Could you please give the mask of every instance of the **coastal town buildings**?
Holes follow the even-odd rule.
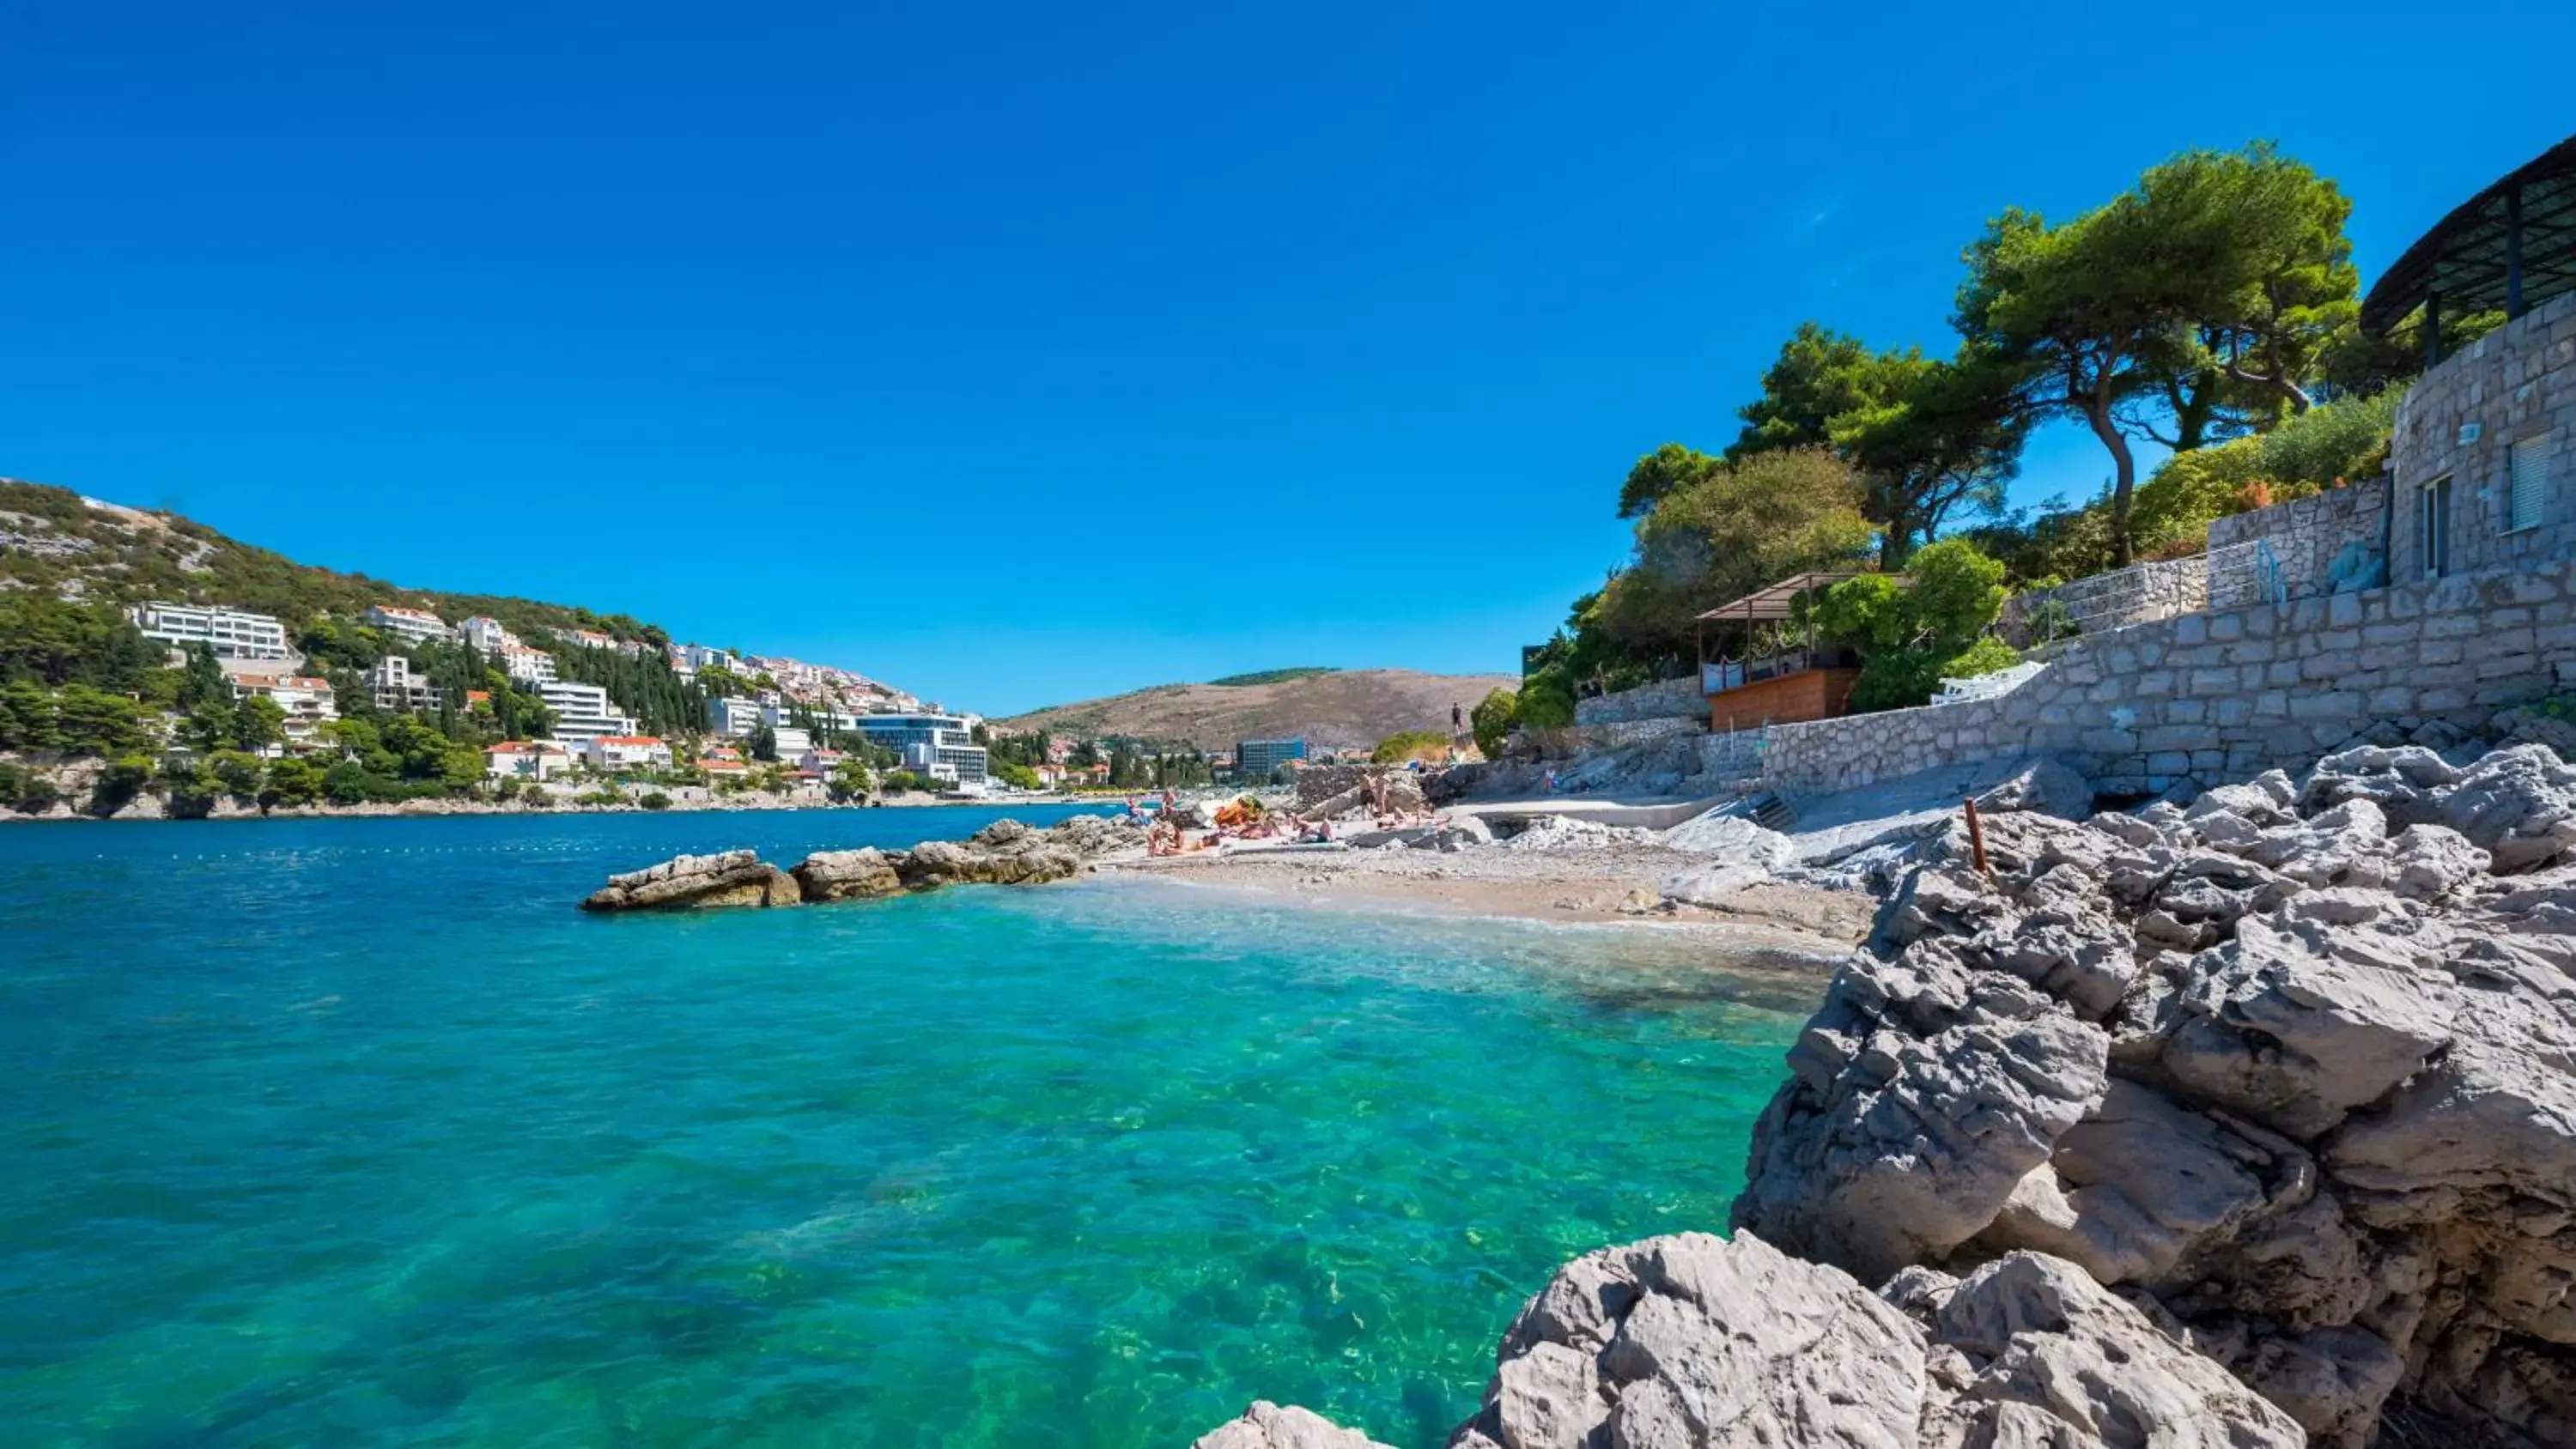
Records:
[[[749,736],[763,721],[763,707],[755,700],[737,697],[723,697],[708,700],[708,726],[710,733],[727,738],[741,738]]]
[[[539,684],[554,681],[557,677],[556,661],[550,653],[513,642],[497,650],[494,657],[514,683]]]
[[[685,677],[692,677],[701,669],[714,668],[736,674],[742,673],[742,661],[728,651],[692,644],[673,644],[668,647],[668,656],[673,669]]]
[[[1307,755],[1307,741],[1301,738],[1237,741],[1234,751],[1240,777],[1249,780],[1265,780],[1278,770],[1294,763],[1302,764]]]
[[[328,680],[319,677],[266,674],[236,674],[230,678],[235,699],[263,697],[278,705],[284,715],[282,729],[288,744],[303,745],[315,740],[321,726],[339,718],[335,692]]]
[[[972,717],[934,713],[871,714],[855,717],[855,728],[870,744],[895,751],[908,769],[932,778],[963,784],[981,785],[988,777],[988,752],[972,742]]]
[[[597,735],[583,741],[583,759],[591,769],[605,773],[652,768],[668,768],[672,762],[672,753],[667,743],[657,737],[637,735]]]
[[[464,643],[483,653],[496,654],[506,649],[519,646],[521,641],[496,619],[481,615],[468,617],[457,626],[457,631]]]
[[[511,741],[492,745],[485,750],[488,777],[496,779],[513,778],[518,779],[549,780],[572,769],[574,757],[561,746],[551,741]]]
[[[537,693],[555,717],[554,738],[573,743],[601,736],[631,736],[637,734],[637,721],[617,710],[603,687],[596,685],[557,680],[539,683]]]
[[[442,701],[440,691],[426,680],[413,673],[408,659],[401,655],[386,655],[366,675],[376,708],[394,711],[438,709]]]
[[[375,605],[370,607],[362,617],[364,624],[402,640],[407,646],[435,641],[444,642],[455,638],[455,632],[436,613],[402,606]]]
[[[157,600],[128,608],[125,612],[145,638],[177,648],[191,648],[199,644],[208,645],[219,658],[253,660],[285,660],[290,652],[283,623],[274,617],[217,606],[203,606]]]

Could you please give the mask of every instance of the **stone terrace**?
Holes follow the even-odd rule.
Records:
[[[1990,699],[1771,728],[1764,763],[1764,785],[1794,800],[1863,786],[1926,769],[2034,754],[2053,755],[2086,774],[2103,794],[2149,794],[2188,780],[2205,785],[2250,778],[2268,768],[2301,769],[2381,720],[2409,731],[2436,718],[2475,730],[2496,711],[2576,686],[2576,564],[2557,556],[2526,567],[2172,619],[2077,639],[2045,671],[2009,694]]]

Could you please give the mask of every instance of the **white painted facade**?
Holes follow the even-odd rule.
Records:
[[[432,641],[445,641],[455,639],[455,632],[435,613],[406,607],[372,605],[362,619],[366,625],[413,644]]]
[[[559,741],[576,742],[600,736],[630,736],[636,734],[636,721],[618,711],[601,686],[557,680],[539,683],[536,692],[556,717],[554,735]]]
[[[190,648],[201,643],[209,645],[219,658],[282,660],[290,655],[283,623],[274,617],[220,607],[156,601],[129,607],[126,614],[146,638],[175,647]]]

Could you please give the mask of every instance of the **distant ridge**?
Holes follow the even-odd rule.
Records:
[[[1276,669],[1228,676],[1208,681],[1210,685],[1221,687],[1246,687],[1285,682],[1310,676],[1341,672],[1336,666],[1303,666]]]
[[[1303,738],[1319,750],[1371,745],[1401,730],[1448,731],[1451,705],[1470,709],[1494,688],[1517,688],[1518,678],[1507,674],[1445,675],[1403,670],[1302,667],[1255,672],[1198,684],[1161,685],[1104,698],[1067,703],[991,722],[1001,730],[1058,732],[1097,738],[1115,737],[1222,751],[1242,739]]]

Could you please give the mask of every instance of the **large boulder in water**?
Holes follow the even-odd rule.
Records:
[[[804,895],[795,877],[759,860],[752,849],[740,849],[702,856],[683,855],[641,870],[612,875],[605,886],[582,901],[582,909],[593,911],[706,908],[728,906],[786,906],[800,904]]]
[[[1482,1409],[1450,1437],[1450,1449],[1590,1449],[1594,1446],[1777,1446],[1782,1449],[1835,1446],[2052,1446],[2059,1448],[2295,1449],[2307,1440],[2292,1418],[2067,1262],[2035,1253],[2012,1253],[1961,1279],[1919,1268],[1901,1273],[1875,1294],[1839,1269],[1788,1257],[1754,1237],[1684,1233],[1597,1251],[1565,1265],[1505,1332]],[[1251,1432],[1242,1420],[1199,1442],[1199,1449],[1262,1449],[1366,1443],[1319,1421],[1296,1421],[1306,1438]]]
[[[815,852],[791,870],[807,902],[819,902],[874,898],[902,893],[904,885],[892,863],[878,850],[872,847],[853,850]]]
[[[1241,1417],[1196,1440],[1193,1449],[1388,1449],[1357,1431],[1344,1429],[1301,1407],[1281,1407],[1267,1401],[1256,1401]]]

